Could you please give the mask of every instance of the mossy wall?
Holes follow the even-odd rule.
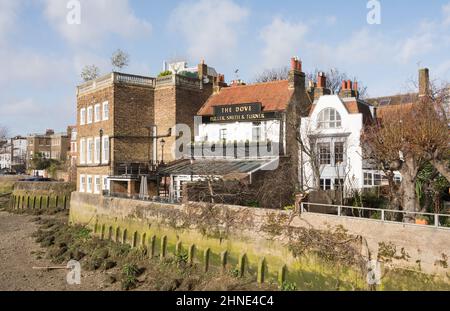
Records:
[[[0,176],[0,195],[3,194],[9,193],[13,191],[14,185],[21,177],[19,176]]]
[[[75,185],[71,183],[55,182],[16,182],[10,199],[9,206],[12,209],[68,209],[69,207],[71,193],[76,189]]]
[[[224,206],[220,209],[227,212],[219,214],[211,213],[211,219],[203,218],[205,214],[198,211],[203,208],[199,204],[181,205],[172,205],[104,197],[74,192],[71,199],[70,220],[71,224],[83,224],[91,228],[95,234],[101,238],[129,244],[135,247],[147,247],[152,255],[162,257],[182,253],[187,254],[190,260],[202,265],[207,269],[224,269],[240,275],[249,274],[260,282],[295,283],[298,289],[305,290],[367,290],[366,271],[362,271],[356,267],[330,263],[316,255],[307,254],[295,257],[287,244],[286,237],[281,238],[268,234],[267,230],[263,230],[269,214],[275,212],[269,210]],[[401,277],[402,287],[409,288],[414,284],[416,288],[422,273],[413,276]],[[448,283],[441,281],[435,281],[433,276],[429,278],[428,287],[432,284],[436,287],[450,289]],[[384,289],[390,289],[389,284],[395,284],[399,282],[394,274],[387,276]],[[289,212],[277,211],[277,213],[291,216]],[[217,230],[207,230],[212,227],[220,228]],[[368,251],[361,249],[362,253]],[[219,222],[213,221],[220,218]]]

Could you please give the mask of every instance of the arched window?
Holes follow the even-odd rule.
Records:
[[[322,129],[333,128],[338,128],[342,126],[341,117],[340,115],[335,109],[331,108],[326,108],[319,113],[318,122],[318,128],[324,128]]]

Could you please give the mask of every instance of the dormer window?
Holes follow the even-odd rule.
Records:
[[[333,128],[338,128],[342,126],[342,122],[340,114],[334,109],[332,108],[326,108],[319,113],[318,120],[318,128],[324,129]]]

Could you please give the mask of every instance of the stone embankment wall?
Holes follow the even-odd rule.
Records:
[[[402,269],[401,277],[392,273],[385,276],[382,289],[425,289],[438,279],[440,288],[450,289],[449,271],[447,259],[450,254],[450,230],[385,223],[369,220],[340,218],[323,215],[304,214],[300,216],[291,212],[232,206],[195,203],[174,205],[105,197],[74,192],[71,199],[70,220],[72,224],[81,224],[89,226],[97,236],[137,247],[146,247],[152,256],[185,253],[189,261],[201,263],[207,269],[212,266],[233,271],[237,274],[252,273],[261,281],[284,282],[294,282],[302,289],[367,289],[367,271],[355,269],[335,260],[328,261],[320,257],[320,253],[330,251],[317,248],[318,255],[299,254],[292,251],[294,245],[315,244],[316,231],[324,232],[317,244],[326,244],[328,233],[330,238],[337,233],[344,240],[343,244],[350,242],[349,250],[357,250],[364,260],[363,264],[372,259],[382,258],[390,270]]]
[[[69,208],[71,194],[76,188],[75,184],[62,182],[15,182],[9,205],[13,209],[47,209],[52,208],[65,209]]]
[[[14,184],[20,179],[24,177],[22,176],[0,176],[0,195],[4,194],[11,193],[14,187]]]

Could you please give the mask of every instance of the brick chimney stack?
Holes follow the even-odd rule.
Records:
[[[424,68],[419,70],[419,97],[424,97],[429,95],[430,89],[429,70],[428,68]]]
[[[289,81],[289,88],[292,89],[303,88],[304,91],[305,87],[305,75],[302,71],[302,64],[301,60],[297,57],[292,57],[291,60],[291,66],[288,79]]]
[[[324,72],[319,72],[317,78],[317,85],[314,84],[310,86],[309,91],[309,93],[313,95],[312,96],[314,100],[318,100],[321,96],[325,95],[329,95],[331,94],[331,90],[327,88],[327,80],[326,76]]]
[[[208,68],[208,67],[205,63],[204,59],[202,59],[200,64],[198,66],[198,75],[199,79],[202,79],[207,76]]]
[[[342,86],[340,91],[339,96],[343,98],[352,97],[357,97],[359,96],[358,91],[358,82],[355,81],[354,84],[351,80],[347,80],[342,82]]]

